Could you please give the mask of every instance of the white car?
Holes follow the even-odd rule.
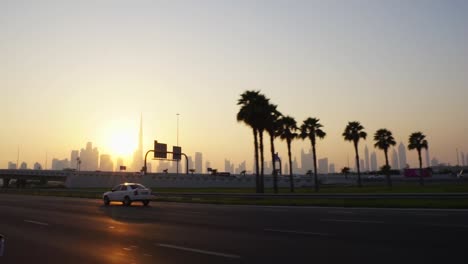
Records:
[[[147,206],[153,197],[150,189],[140,184],[136,183],[124,183],[118,185],[114,187],[109,191],[104,193],[103,196],[104,205],[109,205],[111,201],[117,201],[122,202],[126,206],[130,206],[133,201],[141,201],[145,207]]]

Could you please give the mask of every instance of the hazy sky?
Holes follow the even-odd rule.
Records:
[[[18,145],[20,149],[20,161],[44,163],[46,151],[52,157],[69,158],[71,149],[80,149],[91,140],[101,153],[128,156],[137,143],[140,113],[144,115],[144,148],[151,149],[154,138],[173,146],[176,142],[176,113],[180,113],[180,144],[188,155],[200,150],[215,168],[224,169],[224,157],[237,164],[245,160],[251,170],[253,155],[253,140],[250,128],[236,122],[237,102],[240,94],[247,89],[260,90],[278,105],[281,112],[293,116],[299,123],[307,117],[320,117],[328,136],[318,143],[318,157],[327,157],[340,169],[354,155],[352,145],[342,139],[341,134],[348,121],[361,121],[369,135],[368,140],[360,144],[373,150],[372,135],[378,128],[389,128],[399,142],[407,143],[408,134],[420,130],[428,136],[431,156],[445,162],[456,163],[455,148],[468,153],[467,135],[468,129],[468,1],[391,0],[385,1],[219,1],[124,1],[112,0],[42,1],[0,0],[0,153],[0,168],[6,167],[8,161],[15,161]],[[293,153],[299,160],[301,148],[310,149],[310,142],[293,141]],[[280,155],[286,158],[286,143],[276,140]],[[416,153],[411,151],[407,156],[415,166]]]

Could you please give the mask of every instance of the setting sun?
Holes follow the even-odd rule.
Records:
[[[109,153],[115,157],[119,157],[126,158],[130,157],[137,148],[138,136],[137,131],[138,127],[136,125],[121,121],[116,123],[107,124],[106,128],[102,130],[104,131],[101,137],[105,149],[111,153]]]

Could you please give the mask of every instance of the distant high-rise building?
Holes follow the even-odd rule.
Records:
[[[77,150],[73,150],[71,151],[70,160],[70,168],[78,169],[76,168],[78,168],[77,164],[79,156],[79,151]]]
[[[68,159],[59,160],[59,159],[54,158],[52,161],[52,170],[62,170],[66,168],[69,168],[69,163]]]
[[[188,162],[188,169],[191,170],[189,169],[194,169],[194,164],[192,156],[188,156],[187,158]],[[184,170],[185,172],[185,169]]]
[[[135,152],[133,158],[132,169],[135,171],[140,171],[143,167],[144,163],[143,152],[143,124],[142,115],[140,121],[139,141],[138,149]]]
[[[462,166],[465,166],[465,156],[464,152],[461,152],[461,154]]]
[[[203,160],[202,153],[198,152],[196,152],[195,155],[195,169],[196,173],[203,173],[203,167],[202,169]]]
[[[289,163],[287,162],[285,162],[284,165],[284,172],[281,174],[285,175],[289,175],[290,173],[289,167]]]
[[[406,149],[403,143],[401,141],[398,147],[398,151],[399,165],[399,169],[402,169],[401,170],[407,167],[407,162]]]
[[[397,170],[401,169],[399,167],[399,165],[398,155],[395,149],[394,147],[392,150],[391,168],[392,169]]]
[[[83,171],[94,171],[98,169],[99,157],[99,153],[97,148],[93,148],[91,142],[88,142],[85,149],[81,149],[80,154],[80,161],[81,159],[80,170]]]
[[[377,172],[378,168],[377,157],[376,152],[372,152],[371,156],[370,157],[370,161],[371,171],[375,172],[376,170]]]
[[[328,174],[328,168],[329,170],[328,163],[328,158],[323,158],[318,160],[318,173],[323,174]]]
[[[17,164],[12,162],[8,162],[8,169],[17,169]]]
[[[429,149],[427,148],[425,152],[427,153],[425,153],[426,155],[426,167],[430,167],[430,158]]]
[[[106,154],[102,154],[100,157],[100,170],[103,171],[113,171],[113,163],[110,155]]]
[[[366,144],[364,152],[365,158],[365,167],[362,169],[365,171],[369,171],[370,169],[369,151],[367,146]]]
[[[436,167],[434,166],[439,166],[439,160],[438,162],[437,158],[433,158],[431,161],[431,166]]]
[[[336,173],[335,168],[335,164],[333,163],[332,162],[329,166],[329,173],[332,174]]]
[[[303,174],[304,174],[309,170],[313,170],[313,154],[311,149],[309,152],[310,153],[305,153],[303,149],[301,149],[301,169],[297,172]]]
[[[297,174],[299,170],[297,159],[295,156],[294,159],[292,163],[293,173],[293,174]]]
[[[242,161],[244,162],[240,163],[238,167],[235,171],[236,174],[240,174],[242,171],[246,171],[246,161]]]
[[[364,169],[364,162],[365,164],[364,159],[360,159],[360,163],[359,164],[361,173]],[[357,172],[357,167],[355,169]]]
[[[23,170],[28,168],[27,165],[27,163],[26,162],[22,162],[20,166],[20,169],[24,169]]]
[[[225,159],[224,166],[224,172],[230,172],[231,166],[231,162],[229,160]]]
[[[33,169],[36,170],[42,170],[42,165],[38,162],[37,162],[33,165]]]

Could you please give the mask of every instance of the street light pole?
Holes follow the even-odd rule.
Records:
[[[176,114],[177,118],[177,146],[179,146],[179,116],[180,114],[178,113]],[[176,161],[177,171],[177,176],[179,172],[179,160]]]

